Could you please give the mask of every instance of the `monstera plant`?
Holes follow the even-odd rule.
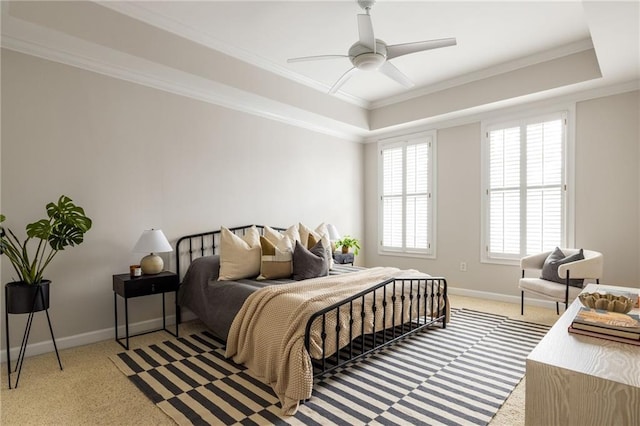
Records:
[[[26,225],[26,239],[22,241],[10,230],[0,225],[0,253],[6,255],[18,276],[18,282],[30,285],[42,283],[43,279],[43,273],[57,253],[70,246],[75,246],[83,243],[84,235],[92,226],[92,220],[86,216],[83,208],[75,205],[69,197],[62,195],[56,203],[52,202],[46,205],[47,218]],[[5,221],[5,216],[0,214],[0,224]]]

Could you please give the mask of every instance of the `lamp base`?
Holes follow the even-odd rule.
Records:
[[[164,263],[161,257],[152,253],[148,255],[141,259],[140,263],[141,269],[143,274],[148,275],[158,274],[163,271]]]

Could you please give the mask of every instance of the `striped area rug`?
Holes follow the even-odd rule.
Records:
[[[436,328],[417,334],[355,362],[315,383],[312,398],[302,405],[295,416],[281,416],[279,402],[269,387],[252,378],[246,369],[225,359],[223,346],[209,334],[205,332],[118,354],[111,359],[131,381],[160,408],[180,425],[231,424],[253,425],[272,424],[340,425],[473,424],[484,425],[489,422],[524,375],[526,357],[548,330],[547,326],[518,321],[502,316],[462,309],[452,309],[451,320],[446,329]]]

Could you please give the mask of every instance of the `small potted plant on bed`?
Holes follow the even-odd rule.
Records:
[[[361,248],[358,240],[348,235],[345,235],[339,240],[335,243],[336,247],[342,247],[342,253],[348,253],[351,247],[354,249],[354,255],[358,255],[360,248]]]
[[[36,312],[48,309],[49,305],[49,287],[50,281],[43,278],[44,271],[57,253],[67,247],[81,244],[85,233],[91,228],[92,222],[85,214],[83,208],[75,205],[69,197],[62,195],[57,203],[51,202],[46,205],[48,218],[39,220],[26,226],[27,238],[22,242],[11,230],[0,225],[0,254],[6,255],[13,267],[17,275],[17,281],[6,284],[7,312],[14,314]],[[0,224],[6,220],[5,216],[0,214]]]

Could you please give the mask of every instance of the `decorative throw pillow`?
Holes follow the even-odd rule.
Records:
[[[258,276],[260,272],[261,255],[260,236],[259,232],[255,226],[253,226],[247,230],[242,238],[238,236],[225,227],[221,227],[220,254],[220,272],[218,280],[235,280],[245,278],[249,278]]]
[[[325,276],[328,276],[328,260],[326,257],[326,251],[321,241],[314,245],[310,250],[304,247],[300,242],[296,241],[293,253],[293,276],[294,280],[301,280]]]
[[[299,226],[300,240],[306,248],[310,248],[314,246],[316,242],[321,240],[324,246],[327,251],[327,257],[329,261],[329,269],[332,270],[334,266],[331,244],[327,227],[323,222],[314,230],[312,230],[300,223]],[[309,238],[312,234],[315,240],[313,244],[310,242]]]
[[[276,244],[285,236],[289,237],[289,238],[292,243],[292,245],[295,240],[300,241],[300,235],[298,229],[298,225],[296,224],[291,226],[284,231],[280,232],[268,226],[264,226],[264,235],[268,240],[274,244]]]
[[[309,228],[300,222],[298,226],[298,227],[300,238],[300,240],[305,247],[305,248],[309,248],[307,245],[308,237],[311,232],[314,232]]]
[[[288,236],[283,236],[276,245],[270,241],[265,237],[260,236],[261,254],[261,266],[259,279],[268,279],[289,278],[292,274],[292,243]]]
[[[557,246],[552,253],[548,256],[543,265],[541,278],[550,281],[557,282],[561,284],[566,284],[566,277],[560,277],[558,274],[558,269],[560,265],[584,259],[583,249],[580,249],[579,252],[569,256],[566,256]],[[569,285],[575,287],[582,288],[584,284],[584,279],[569,279]]]

